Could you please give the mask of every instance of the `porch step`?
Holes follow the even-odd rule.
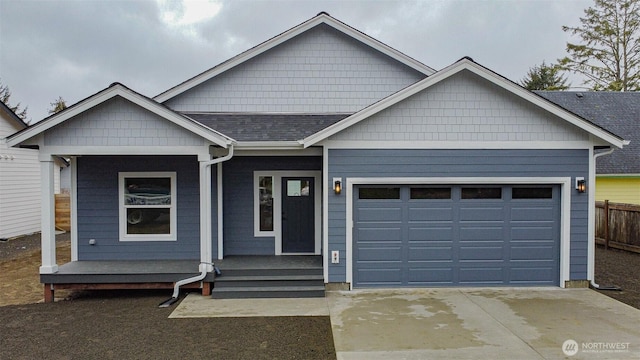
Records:
[[[325,297],[323,270],[321,266],[299,266],[273,267],[269,268],[261,267],[257,268],[254,264],[249,263],[244,266],[235,266],[230,269],[220,265],[221,275],[215,277],[211,298],[218,299],[249,298],[284,298],[307,297]]]

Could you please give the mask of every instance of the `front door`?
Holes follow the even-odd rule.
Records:
[[[314,177],[282,177],[282,253],[313,253],[315,246],[314,211],[315,207],[314,200]]]

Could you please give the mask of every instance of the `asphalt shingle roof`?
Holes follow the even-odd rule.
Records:
[[[204,125],[213,129],[238,141],[295,141],[300,140],[321,130],[345,118],[351,114],[256,114],[202,113],[182,113],[186,116]]]
[[[584,92],[562,91],[535,91],[535,93],[619,136],[626,140],[630,140],[630,144],[621,149],[617,149],[610,155],[601,157],[597,160],[596,169],[597,174],[640,174],[640,92],[596,92],[590,91]]]

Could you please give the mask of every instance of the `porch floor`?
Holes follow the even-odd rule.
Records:
[[[215,264],[223,273],[225,269],[229,270],[260,269],[314,269],[323,267],[322,256],[318,255],[283,255],[281,256],[228,256],[221,260],[216,260]]]

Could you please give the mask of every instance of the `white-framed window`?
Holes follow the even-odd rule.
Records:
[[[177,241],[176,186],[176,172],[119,172],[119,207],[120,241]]]
[[[255,236],[275,236],[274,225],[274,204],[274,195],[276,191],[274,188],[275,184],[275,180],[273,174],[262,172],[254,172],[254,230]]]

